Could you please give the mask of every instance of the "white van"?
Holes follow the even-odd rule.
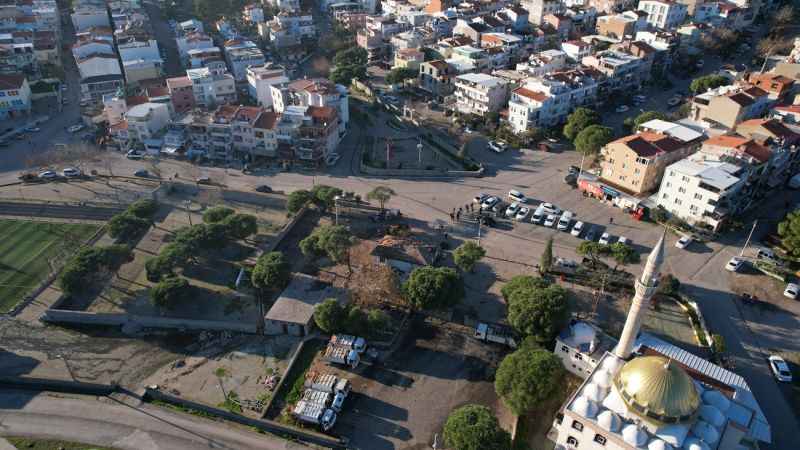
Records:
[[[568,231],[573,218],[573,213],[569,211],[565,211],[560,218],[557,225],[557,229],[560,231]]]
[[[544,219],[547,215],[544,207],[540,205],[535,211],[531,217],[531,222],[535,224],[541,224]]]
[[[513,202],[527,203],[528,201],[527,197],[522,193],[520,191],[514,190],[510,190],[508,193],[508,198]]]

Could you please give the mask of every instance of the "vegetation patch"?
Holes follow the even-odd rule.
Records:
[[[110,447],[102,447],[85,444],[71,442],[58,440],[48,440],[31,438],[9,437],[4,438],[18,449],[37,450],[115,450]]]

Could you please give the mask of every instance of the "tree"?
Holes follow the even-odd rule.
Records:
[[[342,195],[343,191],[339,188],[323,185],[315,185],[310,192],[311,196],[311,201],[320,209],[324,211],[334,206],[335,206],[335,198]]]
[[[379,309],[371,309],[367,315],[367,321],[369,329],[371,330],[372,334],[377,334],[387,330],[389,326],[390,322],[390,318],[387,313]]]
[[[671,274],[662,274],[659,280],[658,289],[658,293],[668,296],[677,296],[679,292],[681,282],[675,277]]]
[[[79,250],[65,265],[59,277],[59,285],[65,294],[72,295],[85,292],[93,286],[94,281],[101,277],[105,271],[116,272],[121,265],[132,260],[133,255],[130,248],[125,245],[115,244],[103,247],[86,247]]]
[[[545,274],[551,270],[553,261],[553,239],[554,238],[550,237],[547,242],[540,261],[540,273]]]
[[[344,226],[336,225],[322,225],[315,228],[309,236],[300,241],[300,248],[304,255],[309,256],[316,256],[324,254],[331,258],[335,263],[346,263],[348,266],[348,270],[351,270],[350,261],[350,248],[352,244],[352,237],[350,233]]]
[[[327,333],[335,333],[339,331],[343,328],[346,318],[346,311],[335,298],[328,298],[315,307],[313,316],[316,324],[323,331]]]
[[[396,195],[395,191],[388,187],[384,186],[377,186],[367,194],[366,198],[369,200],[373,200],[378,201],[382,212],[383,211],[386,203],[395,195]]]
[[[703,93],[711,89],[726,85],[731,82],[725,76],[711,74],[694,79],[691,83],[689,89],[696,94]]]
[[[287,210],[290,215],[294,215],[310,203],[313,197],[310,191],[306,190],[299,190],[291,192],[288,196],[287,203]]]
[[[401,83],[406,80],[416,78],[419,72],[420,71],[408,68],[393,68],[385,77],[385,81],[388,85]]]
[[[590,259],[593,268],[595,268],[600,256],[608,254],[609,250],[608,246],[596,242],[590,241],[585,241],[580,243],[576,250],[576,252],[580,255]]]
[[[774,25],[777,29],[781,29],[796,24],[795,12],[794,8],[791,4],[783,6],[779,9],[773,14],[772,19]],[[771,30],[772,33],[776,30]]]
[[[516,290],[509,298],[508,315],[508,321],[520,335],[533,337],[540,344],[548,344],[566,323],[568,316],[567,291],[556,283],[545,288],[529,288]]]
[[[368,56],[366,49],[358,47],[353,47],[337,52],[333,59],[334,66],[362,65],[366,65]]]
[[[172,270],[173,266],[168,259],[161,255],[149,258],[145,263],[146,277],[150,282],[158,282],[163,278],[173,274]]]
[[[288,284],[291,274],[291,270],[290,266],[282,252],[276,251],[262,254],[258,259],[251,275],[251,283],[262,291],[277,291],[281,290]]]
[[[729,28],[714,28],[711,33],[704,34],[700,41],[707,52],[718,54],[722,56],[727,56],[733,52],[740,36],[737,32]]]
[[[454,250],[453,255],[455,264],[465,272],[472,272],[476,263],[485,256],[486,252],[480,245],[472,241],[467,241]]]
[[[795,257],[800,257],[800,210],[796,210],[788,214],[784,220],[778,224],[778,234],[781,239],[781,242],[783,246],[789,254]]]
[[[563,134],[569,141],[574,141],[580,132],[590,126],[595,125],[600,123],[600,119],[597,113],[589,108],[580,107],[575,109],[567,118],[566,124],[564,125]]]
[[[138,217],[128,211],[115,215],[109,220],[108,227],[109,235],[113,238],[122,241],[131,241],[136,239],[149,228],[150,224],[148,220]]]
[[[414,269],[403,286],[405,297],[412,307],[420,310],[425,309],[438,309],[456,305],[463,299],[465,293],[462,279],[454,269],[442,267],[425,266]]]
[[[648,122],[652,120],[667,120],[667,115],[662,112],[658,111],[647,111],[638,115],[633,121],[633,131],[637,130],[641,124]]]
[[[448,417],[443,430],[445,445],[454,450],[511,450],[511,439],[509,433],[502,429],[493,413],[488,407],[481,405],[468,404],[454,410]]]
[[[205,211],[203,215],[203,222],[208,223],[217,223],[221,222],[228,217],[235,214],[235,210],[228,207],[222,206],[215,206]]]
[[[163,279],[156,284],[151,290],[151,300],[156,306],[171,309],[178,303],[188,296],[189,289],[189,285],[186,279],[175,276],[171,276]]]
[[[353,79],[362,79],[366,77],[366,67],[368,55],[365,49],[356,46],[337,52],[333,60],[334,64],[334,68],[330,74],[330,78],[334,83],[346,85],[350,85]]]
[[[369,332],[368,317],[367,313],[363,310],[355,305],[351,305],[347,312],[345,323],[345,328],[348,333],[354,335],[361,336],[365,335]]]
[[[611,128],[598,125],[591,125],[580,132],[575,139],[574,143],[576,150],[586,155],[595,155],[599,153],[600,149],[613,139],[613,131]]]
[[[228,236],[234,239],[244,239],[258,232],[258,222],[255,216],[248,214],[237,213],[229,216],[224,219],[222,223],[227,229]]]
[[[542,289],[547,288],[550,284],[549,282],[541,278],[528,275],[519,275],[515,276],[501,288],[501,292],[507,304],[510,303],[510,298],[515,291],[526,289]]]
[[[506,356],[500,364],[495,376],[495,388],[496,392],[515,414],[521,415],[533,410],[552,397],[557,391],[562,382],[564,370],[560,361],[553,353],[531,344],[525,344],[514,352]]]
[[[632,247],[623,243],[617,242],[610,245],[609,250],[611,256],[615,261],[617,265],[626,265],[639,262],[640,256]],[[614,267],[615,272],[617,267]]]
[[[154,216],[158,209],[158,204],[155,200],[149,199],[141,199],[134,202],[128,206],[127,211],[137,217],[150,220]]]

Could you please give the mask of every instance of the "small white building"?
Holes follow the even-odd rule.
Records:
[[[586,56],[591,55],[593,49],[592,45],[586,42],[579,40],[570,40],[572,41],[561,42],[561,50],[570,58],[574,61],[580,61]]]
[[[161,132],[166,129],[170,122],[170,109],[168,104],[148,102],[134,106],[128,110],[125,116],[128,123],[128,130],[129,138],[142,142],[146,140],[155,138]]]
[[[260,106],[267,107],[272,107],[273,105],[271,86],[290,82],[283,67],[276,67],[269,65],[263,66],[251,66],[246,69],[246,74],[248,85],[248,90],[250,97],[257,101]]]
[[[83,31],[92,27],[111,27],[107,8],[93,5],[81,5],[76,7],[70,17],[74,27],[75,31]]]
[[[26,77],[18,74],[8,75],[4,74],[0,74],[0,118],[5,119],[17,117],[29,114],[31,109],[31,91]]]
[[[79,71],[81,79],[107,75],[121,75],[122,73],[117,56],[114,54],[91,54],[83,58],[76,59],[76,63]]]
[[[224,47],[225,58],[233,76],[236,81],[243,81],[247,80],[247,68],[253,66],[263,66],[266,61],[263,53],[253,41],[236,39],[225,42]]]
[[[189,69],[185,72],[192,84],[192,88],[194,96],[194,104],[203,107],[211,107],[222,104],[234,102],[237,97],[234,78],[227,71],[224,62],[214,62],[205,67],[196,69]]]
[[[455,83],[456,109],[460,112],[466,114],[474,114],[482,116],[490,112],[498,112],[506,103],[508,96],[507,83],[504,79],[485,74],[473,73],[456,76]]]
[[[329,298],[341,298],[341,292],[336,288],[314,277],[299,273],[294,273],[288,285],[271,307],[264,318],[264,334],[271,335],[277,335],[286,334],[296,336],[304,336],[310,333],[314,327],[313,314],[317,305]]]
[[[671,0],[641,0],[638,5],[638,10],[648,13],[647,22],[653,27],[664,30],[673,30],[683,23],[687,15],[687,5]]]

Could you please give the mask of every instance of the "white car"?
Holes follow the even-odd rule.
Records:
[[[474,203],[481,203],[491,195],[484,193],[480,193],[474,197],[473,200]]]
[[[675,247],[679,248],[680,249],[685,249],[692,243],[693,239],[689,236],[683,236],[676,242]]]
[[[745,261],[741,258],[733,256],[728,262],[725,267],[725,269],[732,272],[736,272],[743,266],[744,262]]]
[[[520,208],[520,205],[516,202],[514,202],[507,208],[505,213],[506,217],[515,217],[517,213]]]
[[[540,206],[544,211],[547,214],[561,215],[561,210],[557,207],[551,203],[544,202]]]
[[[62,170],[62,175],[69,178],[73,177],[77,177],[81,175],[81,173],[79,169],[72,167],[67,167]]]
[[[800,286],[794,283],[788,283],[783,293],[785,297],[792,299],[796,299],[798,295],[798,292],[800,292]]]
[[[623,236],[620,236],[617,240],[618,243],[626,245],[630,245],[631,241],[627,237]]]
[[[615,111],[618,113],[623,113],[628,111],[629,109],[630,108],[626,105],[620,105],[622,106],[617,107]]]
[[[489,209],[496,205],[501,200],[497,197],[491,196],[487,198],[481,203],[481,208],[484,209]]]
[[[554,225],[558,218],[557,216],[553,214],[549,214],[545,220],[544,222],[544,226],[547,227],[551,227]]]
[[[28,127],[24,129],[26,130],[24,131],[33,133],[41,131],[41,129],[37,127],[33,126],[30,126],[32,127]]]
[[[45,170],[47,171],[43,171],[38,174],[38,177],[45,180],[50,180],[54,179],[58,176],[56,172],[49,170]]]
[[[598,242],[603,245],[607,245],[609,244],[611,240],[611,236],[608,232],[604,232],[601,236]]]
[[[144,156],[143,154],[138,152],[135,150],[131,150],[127,152],[126,157],[127,159],[136,160],[142,159]]]
[[[326,165],[330,166],[334,166],[337,163],[341,156],[337,153],[330,153],[326,159]]]
[[[579,237],[583,230],[584,224],[582,221],[577,221],[579,222],[576,222],[572,229],[570,233],[572,236]]]
[[[508,198],[516,202],[524,203],[528,203],[528,199],[527,198],[522,192],[515,190],[510,190],[508,193]]]
[[[70,133],[76,133],[84,129],[84,125],[78,124],[76,125],[74,125],[67,128],[67,131]]]
[[[526,207],[520,207],[516,215],[516,220],[521,221],[523,221],[530,213],[530,209]]]
[[[777,380],[784,382],[792,382],[793,379],[791,371],[788,365],[785,360],[781,357],[776,355],[772,355],[768,357],[768,359],[770,368]]]
[[[505,142],[501,141],[489,141],[489,142],[488,146],[494,151],[498,153],[504,152],[507,148],[507,144]]]

